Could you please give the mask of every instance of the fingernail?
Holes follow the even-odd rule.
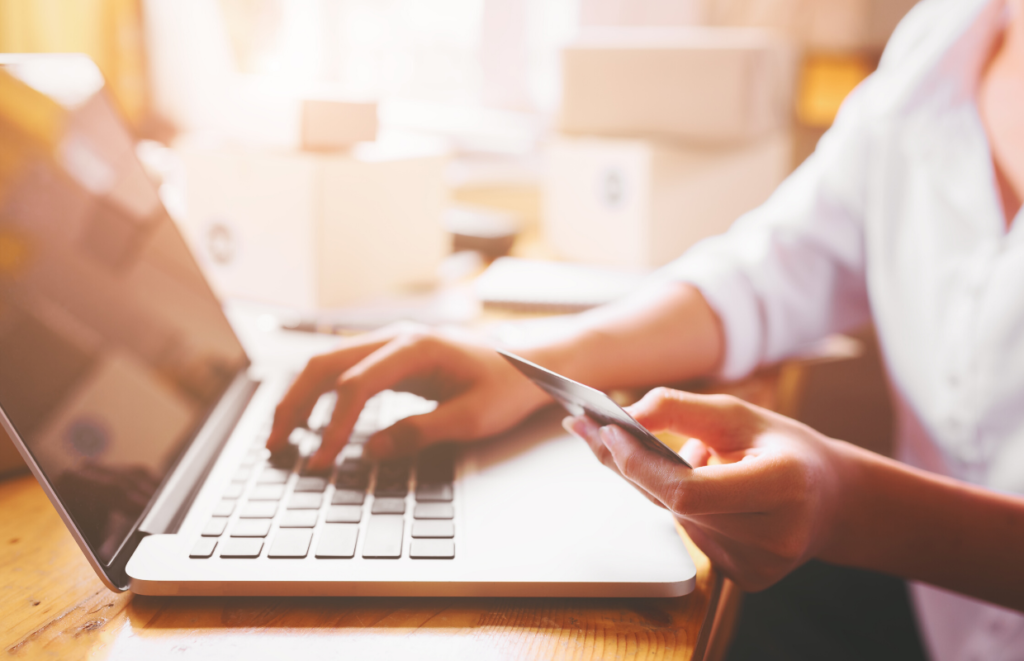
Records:
[[[572,435],[579,436],[579,435],[574,428],[575,417],[571,416],[567,416],[562,419],[561,423],[564,430]]]

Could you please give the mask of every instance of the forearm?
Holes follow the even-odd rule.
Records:
[[[833,520],[828,544],[820,555],[825,560],[870,569],[924,582],[1024,611],[1024,498],[1002,494],[915,469],[844,443],[839,451],[847,468],[840,508]]]
[[[647,289],[628,299],[582,314],[573,332],[556,341],[531,347],[523,353],[540,364],[599,389],[623,388],[675,383],[688,379],[711,374],[722,361],[724,342],[718,318],[696,288],[684,283],[666,282]]]

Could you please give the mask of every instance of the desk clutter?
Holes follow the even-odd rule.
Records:
[[[608,268],[579,264],[507,257],[501,257],[493,262],[476,280],[475,287],[477,297],[484,306],[526,312],[569,313],[582,311],[615,301],[638,288],[647,276],[647,271]]]

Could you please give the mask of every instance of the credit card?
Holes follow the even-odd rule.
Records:
[[[681,456],[663,443],[641,425],[603,392],[574,381],[508,352],[498,350],[498,353],[528,378],[552,397],[572,416],[586,415],[601,425],[615,424],[621,427],[651,450],[678,464],[692,468]]]

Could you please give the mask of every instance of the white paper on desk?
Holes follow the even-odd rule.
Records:
[[[476,289],[478,298],[486,305],[524,310],[549,311],[580,311],[611,302],[635,290],[648,275],[648,271],[624,270],[569,263],[504,257],[495,260],[477,280]]]

